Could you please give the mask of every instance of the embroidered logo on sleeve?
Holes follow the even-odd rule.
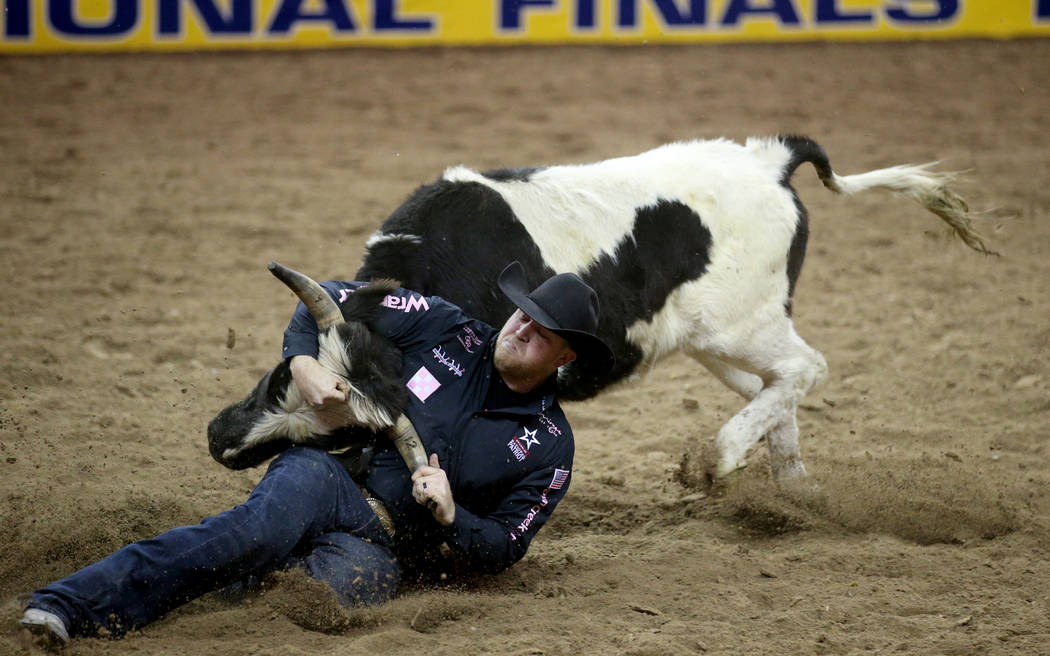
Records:
[[[539,422],[545,426],[549,434],[556,437],[561,435],[562,432],[553,421],[544,414],[542,412],[538,417]]]
[[[462,377],[464,371],[463,367],[456,362],[453,358],[449,357],[446,351],[440,346],[438,346],[432,349],[432,353],[435,359],[449,369],[452,373],[458,377]]]
[[[539,515],[542,510],[548,505],[549,501],[547,494],[549,490],[548,488],[541,493],[539,502],[533,505],[520,524],[510,531],[510,538],[515,541],[529,531],[532,524]]]
[[[478,337],[473,329],[466,325],[463,329],[463,334],[457,336],[458,339],[466,352],[473,354],[475,348],[483,344],[482,340]]]
[[[422,403],[441,386],[440,382],[424,367],[420,368],[407,383],[408,388]]]
[[[550,490],[557,490],[562,488],[567,481],[570,473],[570,470],[555,469],[554,477],[548,487]]]
[[[518,462],[522,462],[529,454],[529,450],[531,446],[540,444],[539,440],[535,437],[537,431],[535,429],[531,431],[524,429],[524,435],[514,437],[506,444],[513,454]]]
[[[384,299],[381,305],[391,309],[408,313],[420,310],[425,311],[429,311],[429,305],[424,297],[413,295],[406,297],[392,295],[388,295]]]
[[[570,474],[570,470],[564,470],[556,468],[551,483],[541,493],[539,502],[531,507],[522,522],[510,531],[509,535],[511,539],[515,541],[529,531],[532,524],[541,511],[548,505],[549,501],[548,493],[552,491],[561,489],[566,483]]]

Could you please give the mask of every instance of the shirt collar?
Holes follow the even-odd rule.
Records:
[[[536,389],[524,394],[518,393],[508,388],[493,367],[493,374],[485,400],[484,411],[488,413],[514,414],[521,415],[536,415],[543,412],[554,404],[556,387],[556,373]]]

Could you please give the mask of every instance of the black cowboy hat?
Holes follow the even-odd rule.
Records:
[[[598,325],[599,306],[596,292],[575,273],[563,273],[552,276],[529,293],[524,267],[518,261],[514,261],[503,270],[498,279],[498,285],[503,292],[515,305],[539,324],[566,339],[582,364],[607,373],[612,369],[615,359],[610,347],[594,333]]]

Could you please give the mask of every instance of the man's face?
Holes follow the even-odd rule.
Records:
[[[564,338],[537,323],[528,315],[518,309],[506,322],[500,332],[494,354],[494,362],[497,369],[506,380],[507,376],[523,379],[535,379],[537,384],[551,375],[561,366],[576,359],[576,355]]]

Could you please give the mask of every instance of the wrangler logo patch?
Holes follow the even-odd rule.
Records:
[[[420,310],[425,311],[429,311],[429,305],[424,297],[419,296],[403,297],[388,295],[383,300],[382,305],[388,308],[408,313]]]

